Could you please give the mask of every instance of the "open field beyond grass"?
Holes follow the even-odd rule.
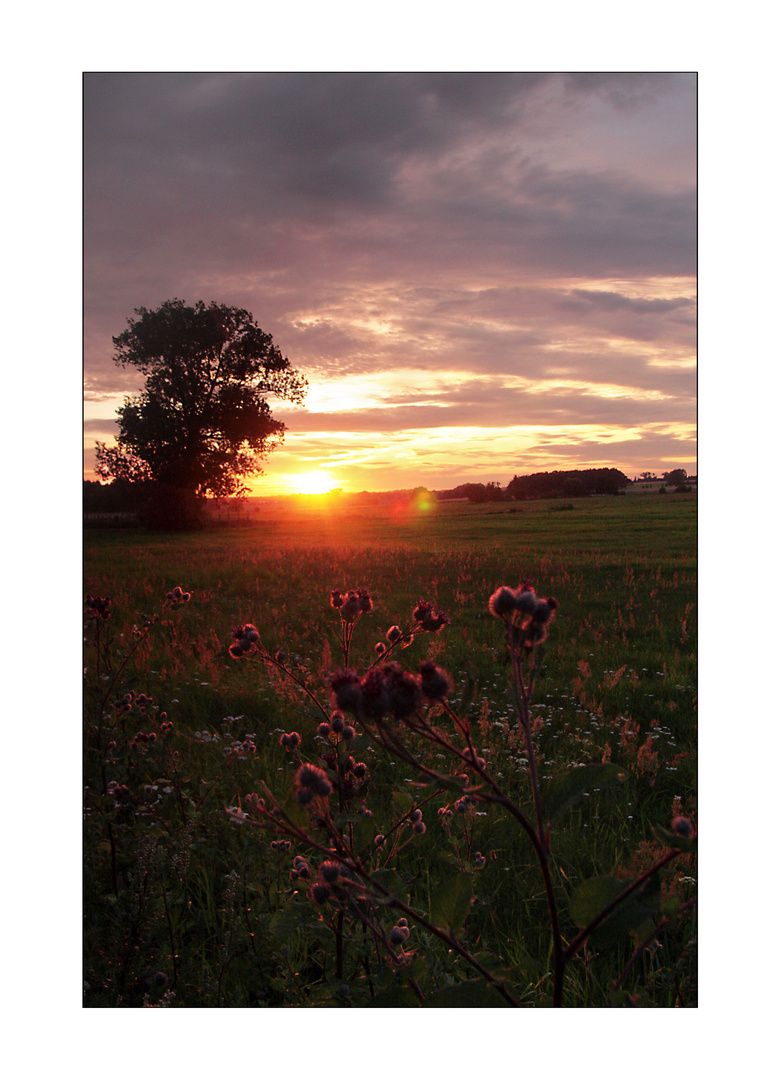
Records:
[[[405,629],[421,599],[448,614],[451,623],[436,633],[422,633],[392,658],[412,672],[429,659],[451,674],[450,707],[467,722],[485,770],[532,819],[528,753],[518,721],[504,626],[487,608],[496,588],[531,580],[539,595],[559,600],[530,706],[535,753],[543,789],[585,763],[620,765],[623,783],[582,792],[550,830],[550,864],[564,942],[577,938],[584,883],[599,877],[628,882],[657,862],[666,849],[654,830],[681,815],[696,821],[696,495],[673,495],[512,504],[348,507],[323,499],[270,508],[262,523],[179,535],[87,530],[84,542],[84,595],[111,598],[111,617],[85,623],[84,1005],[91,1007],[492,1006],[553,1004],[548,906],[529,838],[503,806],[478,802],[456,814],[457,790],[419,784],[422,776],[361,728],[349,744],[319,733],[332,671],[343,666],[340,614],[328,604],[331,590],[369,589],[374,608],[356,621],[348,663],[361,673],[376,660],[375,646],[394,623]],[[655,876],[646,920],[604,926],[567,964],[562,1002],[568,1006],[696,1007],[695,854],[684,851]],[[313,898],[323,852],[293,836],[289,850],[246,796],[271,791],[297,830],[315,837],[312,812],[293,798],[294,778],[303,761],[324,768],[341,783],[347,757],[367,768],[332,808],[335,823],[400,905],[353,889]],[[252,654],[236,661],[227,653],[234,627],[249,623],[298,683]],[[456,776],[460,770],[443,750],[409,736],[426,767]],[[439,705],[429,704],[424,715],[455,742],[453,723]],[[153,618],[175,585],[191,592],[190,602]],[[425,920],[408,919],[408,935],[393,932],[407,907]],[[302,742],[293,749],[280,745],[280,734],[296,731]],[[295,858],[306,860],[308,875],[291,876]],[[427,829],[412,828],[419,807]]]

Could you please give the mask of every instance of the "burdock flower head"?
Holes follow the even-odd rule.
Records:
[[[295,777],[296,789],[295,797],[298,804],[302,806],[308,805],[315,797],[327,798],[332,792],[332,784],[324,770],[309,764],[304,764],[298,770]]]
[[[429,632],[436,633],[451,622],[448,616],[441,612],[435,612],[432,604],[427,601],[419,601],[417,605],[413,610],[412,617],[425,631]]]
[[[234,658],[239,658],[253,651],[260,643],[259,633],[256,627],[250,623],[239,625],[232,631],[232,642],[229,648],[229,654]]]
[[[695,829],[693,824],[688,817],[680,816],[676,816],[672,821],[671,827],[673,832],[682,837],[688,839],[694,838],[695,833]]]
[[[527,581],[514,590],[506,586],[500,586],[490,597],[488,606],[492,614],[503,620],[508,627],[512,625],[519,634],[521,643],[529,649],[546,639],[550,623],[558,606],[558,602],[554,597],[539,598],[534,589]]]
[[[361,614],[369,612],[373,609],[373,602],[369,592],[366,588],[351,589],[344,597],[338,589],[331,592],[331,606],[339,610],[341,618],[347,622],[351,622]]]
[[[361,680],[356,671],[352,670],[338,670],[331,677],[331,687],[333,703],[337,709],[354,713],[359,713],[362,697]]]
[[[453,686],[451,678],[445,670],[439,667],[432,661],[423,661],[419,667],[421,689],[424,696],[432,701],[440,700],[446,697],[452,692]]]
[[[189,602],[191,598],[191,593],[187,591],[183,590],[181,586],[173,587],[175,588],[166,594],[166,599],[170,601],[174,605],[178,605]]]
[[[94,597],[88,594],[85,599],[85,612],[88,618],[93,619],[97,619],[105,621],[109,619],[111,614],[110,609],[111,601],[111,597]]]
[[[404,719],[417,709],[421,699],[421,691],[418,679],[403,669],[396,663],[389,663],[384,665],[370,669],[361,681],[361,703],[360,714],[376,720],[389,715],[398,720]]]
[[[516,609],[516,592],[507,586],[501,586],[492,595],[489,600],[489,609],[491,613],[500,618],[513,614]]]

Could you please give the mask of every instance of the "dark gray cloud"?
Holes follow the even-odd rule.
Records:
[[[694,416],[692,371],[679,368],[694,355],[695,192],[694,157],[695,81],[686,74],[336,73],[89,73],[84,85],[85,382],[90,393],[121,394],[138,388],[138,379],[111,364],[112,340],[135,309],[175,296],[246,305],[296,366],[315,379],[405,370],[466,371],[488,381],[510,375],[613,383],[663,395],[653,409]],[[563,416],[629,417],[629,398],[570,394],[566,401],[538,395],[532,413]],[[436,406],[412,402],[388,411],[400,424],[411,413],[445,412],[464,417],[490,407],[473,378]],[[386,427],[378,406],[370,420]],[[298,413],[311,426],[320,418]]]

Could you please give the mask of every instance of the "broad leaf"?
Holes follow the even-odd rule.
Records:
[[[472,899],[472,874],[460,873],[443,882],[432,897],[431,910],[432,921],[452,932],[460,931],[464,926],[471,907]]]
[[[661,906],[661,889],[658,874],[654,875],[629,895],[593,932],[590,939],[593,945],[598,948],[611,944],[638,928],[648,919],[659,915]],[[570,906],[570,914],[574,922],[583,929],[588,925],[632,883],[605,876],[587,880],[578,887],[573,895]]]
[[[617,786],[623,783],[626,777],[626,771],[617,765],[608,763],[597,763],[574,768],[551,781],[543,795],[543,805],[545,814],[549,823],[554,824],[569,810],[576,805],[587,791]]]
[[[365,1007],[391,1008],[396,1007],[419,1007],[421,1003],[414,991],[408,985],[402,986],[394,985],[367,1001]]]
[[[481,1007],[493,1008],[502,1007],[509,1007],[509,1003],[502,996],[496,988],[481,980],[468,980],[442,989],[427,997],[423,1004],[427,1007],[439,1008],[454,1007],[468,1008]]]

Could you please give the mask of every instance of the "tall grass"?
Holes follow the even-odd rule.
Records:
[[[453,790],[416,788],[422,777],[403,760],[359,731],[348,755],[362,755],[371,778],[361,803],[372,814],[339,827],[360,829],[363,841],[390,832],[382,867],[402,903],[430,925],[409,917],[402,964],[381,953],[376,934],[392,937],[391,906],[363,919],[346,904],[318,906],[291,871],[294,857],[314,860],[299,836],[280,851],[284,831],[240,821],[250,795],[266,790],[314,842],[306,808],[295,808],[293,777],[303,760],[330,769],[317,700],[330,710],[330,676],[342,663],[342,624],[329,605],[330,590],[364,586],[371,590],[374,609],[355,622],[350,661],[363,670],[377,660],[374,646],[424,598],[448,613],[451,623],[436,634],[419,634],[397,659],[412,672],[426,659],[449,671],[454,684],[446,706],[468,727],[487,772],[521,811],[536,816],[529,781],[530,755],[519,720],[505,626],[487,608],[496,587],[529,579],[559,604],[536,676],[529,717],[541,788],[586,763],[618,767],[625,783],[588,792],[555,824],[551,874],[567,942],[580,932],[570,907],[585,881],[606,877],[627,883],[650,870],[669,848],[672,818],[696,819],[696,627],[695,502],[682,498],[579,500],[564,514],[542,504],[494,508],[443,505],[427,516],[392,509],[360,516],[323,509],[274,514],[262,526],[172,538],[101,533],[85,539],[85,594],[111,597],[111,617],[87,622],[85,709],[85,1003],[90,1006],[229,1006],[474,1004],[480,967],[501,982],[517,1005],[553,1004],[555,976],[544,882],[527,837],[504,807],[490,803],[451,817]],[[658,920],[588,941],[566,965],[561,996],[568,1006],[696,1004],[696,947],[693,926],[694,854],[683,851],[658,874]],[[227,652],[235,626],[255,624],[271,657],[285,653],[280,665],[233,660]],[[447,774],[445,750],[428,745],[421,762],[434,773]],[[465,910],[460,927],[448,929],[478,968],[436,934]],[[403,823],[423,795],[426,831],[419,835]],[[164,597],[179,583],[193,594],[189,604],[173,604]],[[281,733],[296,731],[302,740],[295,754],[279,743]],[[455,722],[437,714],[436,724],[453,734]]]

